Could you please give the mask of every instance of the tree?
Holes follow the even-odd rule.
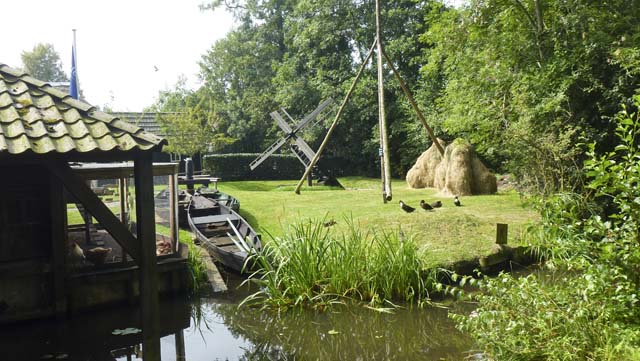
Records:
[[[513,173],[533,190],[548,192],[571,189],[579,184],[579,171],[584,151],[579,147],[580,143],[595,141],[601,151],[606,151],[613,139],[612,119],[621,103],[629,102],[640,81],[633,73],[637,67],[637,46],[639,38],[640,1],[617,0],[604,2],[585,0],[473,0],[462,10],[439,8],[429,14],[426,20],[433,24],[422,37],[429,46],[424,63],[420,98],[426,103],[433,104],[431,120],[442,131],[452,135],[468,138],[494,167]]]
[[[162,91],[157,102],[146,111],[158,112],[157,120],[169,144],[163,149],[167,152],[182,155],[193,156],[198,153],[215,151],[224,146],[233,142],[233,139],[228,138],[216,130],[217,126],[217,119],[213,98],[204,88],[194,92],[185,87],[186,78],[182,77],[173,89]]]
[[[23,66],[23,70],[39,80],[50,82],[68,82],[69,80],[66,74],[62,69],[62,66],[59,54],[55,50],[52,44],[46,44],[40,43],[33,47],[33,51],[23,51],[21,55]]]

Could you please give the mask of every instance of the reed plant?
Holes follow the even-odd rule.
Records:
[[[325,219],[310,219],[291,226],[282,237],[272,238],[259,253],[254,253],[247,261],[257,263],[261,270],[250,276],[247,282],[257,282],[261,289],[247,298],[242,304],[258,304],[283,308],[298,306],[308,306],[321,309],[334,304],[342,304],[350,301],[363,302],[368,306],[381,310],[394,305],[397,301],[424,304],[429,301],[429,291],[436,282],[435,271],[425,271],[422,256],[416,242],[399,229],[395,232],[364,229],[349,218],[345,218],[347,231],[337,231],[325,226]]]

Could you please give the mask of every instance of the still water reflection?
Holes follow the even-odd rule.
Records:
[[[359,307],[340,308],[333,312],[292,311],[282,312],[261,312],[255,309],[237,308],[239,295],[197,297],[193,302],[176,301],[163,302],[161,306],[162,361],[177,360],[199,361],[204,360],[462,360],[468,357],[475,358],[472,341],[455,330],[452,323],[447,317],[447,310],[439,308],[397,310],[392,314],[379,313]],[[136,310],[120,309],[76,315],[70,321],[38,323],[0,328],[0,360],[137,360],[141,358],[141,333],[136,333],[138,315]]]

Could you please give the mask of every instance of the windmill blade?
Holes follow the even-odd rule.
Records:
[[[308,159],[306,163],[309,164],[311,160],[315,155],[315,153],[311,147],[302,138],[295,136],[295,143],[298,147],[298,148]]]
[[[281,108],[281,110],[289,119],[292,123],[295,123],[295,121],[288,113],[284,108]]]
[[[294,154],[302,164],[305,168],[309,166],[310,161],[303,152],[301,152],[297,147],[296,149],[294,144],[290,144],[291,149]]]
[[[281,129],[287,134],[288,134],[292,133],[292,130],[290,126],[282,116],[276,111],[270,113],[270,115],[276,122]]]
[[[250,169],[253,170],[258,166],[272,154],[276,151],[283,145],[287,142],[287,137],[282,137],[284,138],[281,138],[275,142],[270,146],[260,155],[253,161],[250,164]]]
[[[332,98],[328,98],[323,102],[311,113],[306,116],[300,123],[296,125],[293,131],[294,133],[298,131],[307,125],[310,121],[314,119],[327,107],[334,102]]]

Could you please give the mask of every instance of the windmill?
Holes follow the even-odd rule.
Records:
[[[269,114],[285,134],[284,136],[277,140],[272,144],[261,154],[249,164],[252,171],[256,168],[270,156],[284,145],[288,143],[291,150],[306,169],[317,154],[306,142],[306,141],[297,134],[299,132],[306,127],[324,111],[328,107],[333,103],[333,99],[329,98],[324,101],[312,112],[307,115],[303,120],[296,124],[295,120],[282,108],[281,111],[295,126],[292,127],[286,119],[277,110]]]

